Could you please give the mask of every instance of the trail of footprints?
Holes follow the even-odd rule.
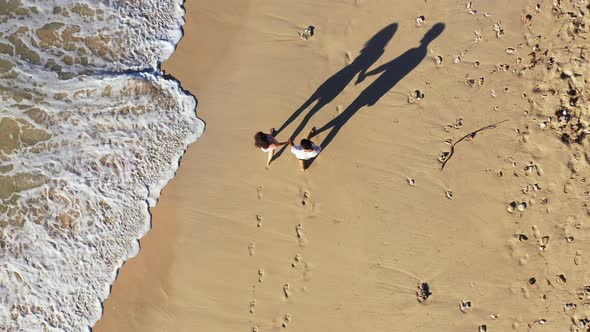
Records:
[[[256,307],[257,303],[256,296],[256,288],[258,284],[262,284],[266,278],[266,274],[264,268],[260,267],[257,272],[257,284],[252,284],[252,297],[249,303],[249,311],[253,316],[256,312]],[[290,264],[292,269],[296,270],[300,265],[304,268],[300,271],[302,276],[298,279],[305,281],[308,280],[309,270],[308,264],[304,262],[301,254],[297,253],[292,259]],[[305,246],[306,240],[302,223],[299,223],[294,226],[294,235],[300,248]],[[282,296],[284,301],[287,301],[293,296],[294,288],[289,282],[285,282],[282,288]],[[287,328],[292,320],[291,314],[286,313],[279,319],[280,327],[283,328]],[[304,190],[301,200],[301,206],[306,207],[310,201],[310,192]],[[256,253],[256,248],[255,241],[252,241],[248,246],[248,250],[249,256],[254,256]],[[258,228],[262,228],[263,216],[260,212],[256,214],[256,224]],[[252,332],[259,332],[261,328],[254,320],[251,320],[252,328]],[[257,196],[261,201],[263,198],[263,186],[257,186]]]
[[[539,85],[530,93],[522,93],[522,98],[528,105],[524,111],[524,117],[533,116],[540,129],[556,129],[563,143],[573,150],[573,158],[568,165],[572,172],[569,180],[563,184],[563,191],[546,189],[554,179],[546,179],[543,169],[534,160],[523,163],[507,159],[509,166],[498,170],[487,169],[488,173],[502,180],[511,179],[521,183],[514,190],[514,196],[506,202],[506,211],[514,221],[515,229],[512,241],[516,264],[524,265],[541,257],[552,272],[544,270],[522,282],[522,295],[531,300],[547,301],[552,288],[561,288],[563,294],[573,294],[573,298],[564,300],[563,309],[570,319],[572,326],[566,327],[553,325],[553,330],[558,328],[574,332],[590,331],[590,280],[584,285],[579,277],[569,276],[557,270],[567,264],[578,267],[573,271],[580,271],[584,263],[582,245],[577,239],[584,230],[583,220],[590,216],[590,204],[582,201],[579,209],[569,209],[579,196],[569,195],[582,192],[589,198],[590,193],[586,179],[590,179],[589,154],[578,150],[576,159],[576,143],[580,143],[588,132],[581,133],[580,126],[575,126],[574,120],[581,117],[579,109],[587,108],[587,97],[575,87],[576,78],[587,76],[587,37],[583,35],[589,22],[590,6],[586,1],[538,1],[531,2],[522,18],[522,23],[532,29],[534,21],[541,20],[543,11],[550,11],[567,26],[571,40],[566,43],[565,50],[574,46],[585,50],[579,55],[584,61],[576,59],[579,68],[577,73],[568,68],[557,69],[558,77],[569,81],[560,92],[554,85]],[[541,35],[530,32],[534,37],[526,37],[526,42],[516,45],[504,45],[503,50],[510,63],[484,64],[476,59],[469,61],[478,73],[466,73],[464,83],[476,93],[480,93],[492,82],[491,75],[512,74],[518,76],[530,71],[536,72],[527,76],[543,77],[543,71],[551,73],[545,75],[546,80],[552,80],[557,66],[570,63],[567,58],[575,57],[574,52],[562,54],[543,47]],[[481,47],[486,38],[504,38],[507,32],[505,24],[499,19],[484,11],[484,19],[477,22],[489,22],[489,26],[477,27],[473,32],[473,47]],[[433,60],[437,67],[460,65],[468,59],[470,49],[459,50],[448,60],[441,54],[434,53]],[[546,104],[545,97],[560,94],[563,107],[543,118],[543,113],[534,106]],[[418,302],[425,302],[432,293],[427,283],[420,281],[417,293]],[[546,319],[547,310],[538,313],[539,317],[526,323],[529,329],[536,325],[557,324]],[[489,86],[489,95],[494,98],[502,98],[501,94],[514,94],[509,87],[500,88]],[[442,126],[447,134],[463,128],[463,119],[460,115],[455,122]],[[479,332],[493,330],[493,321],[499,319],[498,314],[490,314],[491,321],[478,325]],[[465,6],[469,15],[482,15],[475,1],[468,1]],[[459,301],[459,310],[467,315],[474,304],[466,299]],[[524,130],[516,129],[521,142],[525,144],[529,141],[530,129],[526,126]],[[550,223],[556,218],[538,217],[551,214],[554,209],[559,209],[559,227]],[[426,24],[426,18],[421,14],[416,20],[418,30]],[[438,155],[438,161],[443,164],[449,156],[448,150]],[[406,178],[408,186],[417,186],[414,178]],[[552,257],[567,257],[566,261],[551,262]],[[447,190],[444,195],[449,199],[453,199],[453,191]],[[500,106],[491,104],[491,110],[497,112],[501,110]],[[517,330],[522,322],[514,321],[513,328]],[[490,68],[486,75],[480,71],[484,68]],[[449,138],[445,143],[450,146],[454,142]]]
[[[558,204],[567,204],[568,199],[567,195],[579,189],[575,188],[577,184],[585,186],[585,177],[577,183],[571,180],[579,177],[573,171],[567,183],[563,185],[563,191],[546,191],[544,183],[544,172],[538,163],[531,161],[524,163],[519,163],[510,158],[506,160],[512,168],[512,172],[501,170],[494,172],[490,169],[487,173],[496,174],[500,179],[506,174],[511,174],[516,179],[523,179],[527,182],[515,190],[518,196],[507,204],[506,210],[514,219],[516,230],[513,236],[515,245],[513,249],[519,265],[527,265],[531,257],[530,253],[535,252],[544,260],[546,265],[551,267],[551,272],[542,270],[524,282],[521,288],[522,294],[526,299],[546,301],[555,288],[563,290],[565,294],[576,294],[577,298],[565,299],[563,306],[563,311],[570,316],[572,324],[571,331],[587,331],[590,327],[590,320],[585,314],[575,311],[579,307],[587,308],[590,303],[590,285],[579,285],[579,278],[574,278],[574,285],[565,273],[560,273],[558,269],[568,263],[551,261],[552,257],[566,257],[572,253],[572,245],[575,250],[569,264],[580,266],[583,262],[583,251],[577,248],[576,238],[584,227],[582,221],[584,217],[577,216],[575,209],[568,210],[568,214],[561,213],[560,220],[557,227],[553,224],[544,224],[555,218],[527,218],[528,214],[536,212],[549,215],[553,212],[552,203]],[[549,320],[543,316],[527,324],[529,326],[550,324]],[[551,256],[546,256],[545,251],[555,251]],[[586,203],[581,203],[582,210],[586,209]],[[556,295],[550,299],[556,301]]]

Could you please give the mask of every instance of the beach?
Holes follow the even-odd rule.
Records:
[[[151,230],[140,240],[140,253],[122,266],[94,331],[410,331],[586,331],[590,327],[587,280],[589,169],[586,47],[588,7],[587,2],[455,1],[421,2],[368,0],[295,2],[219,0],[214,2],[194,1],[185,3],[184,36],[162,68],[198,99],[197,116],[207,124],[202,136],[188,148],[173,179],[164,188],[156,206],[151,209]],[[295,130],[297,142],[314,127],[324,130],[312,139],[324,149],[304,173],[288,148],[265,169],[266,156],[252,145],[254,133],[284,126],[276,138],[285,142]],[[304,30],[313,25],[313,36]]]

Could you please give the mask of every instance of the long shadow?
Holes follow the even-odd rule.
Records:
[[[442,33],[445,27],[444,23],[437,23],[426,33],[420,42],[420,46],[409,50],[391,61],[382,65],[377,68],[366,73],[366,76],[376,75],[381,73],[381,75],[359,94],[359,95],[343,112],[320,128],[316,130],[314,136],[330,129],[329,133],[321,143],[322,153],[350,118],[364,106],[371,106],[375,104],[391,89],[410,72],[417,67],[426,56],[428,44]],[[358,81],[362,81],[361,76]],[[309,166],[313,161],[311,159]]]
[[[288,126],[308,108],[315,102],[315,104],[308,112],[302,121],[290,136],[290,139],[295,139],[302,131],[313,116],[326,105],[336,98],[353,79],[358,74],[358,81],[364,80],[367,71],[381,56],[384,52],[386,46],[395,33],[398,27],[398,23],[392,23],[382,29],[368,41],[353,62],[343,68],[320,85],[316,90],[277,130],[277,134],[284,130]],[[273,160],[277,158],[281,155],[285,148],[284,146],[274,157]]]

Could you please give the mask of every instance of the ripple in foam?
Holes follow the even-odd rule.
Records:
[[[164,78],[158,64],[169,56],[180,38],[183,12],[181,0],[69,1],[9,0],[0,3],[0,331],[87,331],[102,315],[101,303],[108,295],[117,271],[126,259],[138,254],[138,241],[150,228],[149,206],[154,206],[161,190],[174,175],[182,154],[202,133],[204,125],[196,116],[196,99],[182,90],[177,81]]]

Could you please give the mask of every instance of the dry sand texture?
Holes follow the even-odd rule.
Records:
[[[209,125],[203,137],[190,148],[176,177],[166,189],[154,214],[153,229],[142,242],[142,253],[124,266],[95,331],[504,331],[585,331],[589,329],[588,230],[589,167],[588,142],[588,1],[368,1],[227,1],[189,2],[184,38],[165,68],[199,98],[199,113]],[[252,133],[272,126],[279,127],[308,99],[326,104],[319,110],[310,104],[278,137],[286,140],[311,110],[317,111],[301,129],[304,134],[313,126],[329,128],[314,139],[317,143],[332,140],[305,175],[300,172],[288,150],[265,171],[265,156],[252,147]],[[355,63],[364,44],[380,30],[393,23],[398,24],[379,58],[364,57]],[[440,21],[445,29],[425,46],[419,41]],[[355,85],[359,73],[365,65],[380,72]],[[441,165],[454,143],[467,134],[441,172]],[[313,24],[315,35],[306,40],[296,34]],[[509,120],[472,136],[468,133],[503,120]]]

